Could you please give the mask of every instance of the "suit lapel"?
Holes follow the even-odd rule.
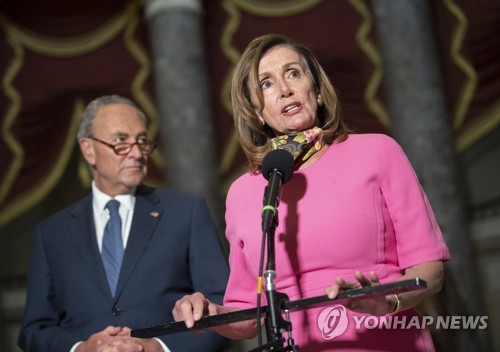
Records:
[[[154,232],[155,227],[162,215],[162,211],[157,206],[159,200],[154,194],[151,189],[143,187],[139,187],[136,194],[135,207],[129,236],[125,251],[116,292],[116,298],[118,298],[143,254]]]
[[[81,258],[81,261],[88,271],[90,276],[96,281],[96,285],[101,289],[104,295],[111,296],[111,295],[102,262],[101,256],[98,247],[92,207],[92,197],[88,196],[81,201],[72,211],[72,220],[70,221],[69,228],[70,235],[74,241],[77,255]]]

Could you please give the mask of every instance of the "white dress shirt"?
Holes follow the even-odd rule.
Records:
[[[106,205],[112,197],[108,196],[97,188],[94,181],[92,183],[92,198],[93,214],[99,251],[102,252],[102,245],[104,230],[110,216]],[[129,193],[116,196],[113,198],[120,202],[119,212],[122,222],[122,238],[124,249],[126,248],[133,217],[135,202],[135,188]],[[163,348],[164,352],[172,352],[160,339],[155,338]],[[78,342],[71,348],[70,352],[75,352],[76,348],[83,342]]]

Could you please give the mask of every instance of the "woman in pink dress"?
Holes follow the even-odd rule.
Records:
[[[434,351],[432,339],[415,306],[440,290],[443,282],[443,261],[449,260],[449,253],[426,196],[404,152],[392,138],[382,134],[349,134],[340,116],[337,97],[333,87],[315,56],[305,47],[281,35],[265,35],[253,40],[245,50],[234,74],[232,85],[232,98],[236,132],[249,163],[249,172],[237,179],[229,189],[226,202],[226,235],[230,245],[229,261],[231,270],[223,307],[210,302],[199,292],[178,301],[173,311],[175,320],[184,320],[189,328],[203,316],[256,307],[256,284],[259,273],[263,192],[268,183],[261,173],[262,160],[272,149],[285,149],[293,155],[295,164],[294,176],[281,188],[277,227],[275,231],[276,291],[285,293],[291,301],[325,294],[334,299],[341,290],[377,285],[417,277],[426,281],[426,289],[362,300],[355,300],[344,306],[332,301],[332,305],[292,312],[290,318],[294,339],[301,351]],[[255,337],[257,330],[256,321],[245,321],[212,328],[219,333],[234,339]]]

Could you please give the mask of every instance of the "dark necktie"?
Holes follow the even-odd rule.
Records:
[[[104,230],[102,249],[102,258],[108,281],[113,297],[114,297],[123,256],[123,248],[121,230],[121,219],[118,211],[120,204],[117,200],[111,199],[106,206],[109,210],[110,216],[109,220]]]

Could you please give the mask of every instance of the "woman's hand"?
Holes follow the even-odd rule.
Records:
[[[200,320],[203,316],[210,315],[208,316],[233,312],[240,310],[239,308],[218,305],[208,300],[203,294],[198,292],[191,295],[186,295],[177,301],[172,312],[173,316],[176,321],[184,321],[188,328],[192,328],[196,321]],[[211,327],[210,329],[223,336],[232,339],[249,339],[255,337],[257,330],[257,325],[255,320],[249,320],[247,321],[239,322]]]
[[[427,287],[424,289],[401,293],[396,298],[396,295],[360,300],[353,300],[346,305],[347,308],[357,312],[376,315],[382,315],[399,311],[409,309],[418,305],[424,300],[439,292],[442,286],[444,278],[444,265],[442,261],[432,261],[418,264],[404,270],[404,275],[399,278],[399,280],[413,279],[418,277],[426,282]],[[374,272],[370,272],[367,277],[363,276],[358,270],[354,276],[358,282],[347,281],[341,278],[336,279],[335,284],[325,289],[325,293],[332,299],[336,297],[341,290],[353,289],[363,287],[380,285],[378,277]]]
[[[209,301],[202,293],[197,292],[191,295],[187,295],[177,301],[172,312],[173,316],[176,321],[185,321],[187,327],[190,328],[194,327],[195,322],[200,320],[203,316],[208,315],[214,315],[218,314],[218,305]]]
[[[395,310],[397,303],[396,299],[393,295],[366,299],[353,299],[345,306],[349,309],[356,312],[374,315],[383,315],[391,313]],[[325,289],[325,292],[330,299],[335,298],[341,290],[346,290],[364,287],[376,286],[380,284],[378,276],[373,271],[369,273],[369,275],[365,276],[356,270],[355,275],[357,282],[349,281],[339,277],[336,277],[335,284]]]

